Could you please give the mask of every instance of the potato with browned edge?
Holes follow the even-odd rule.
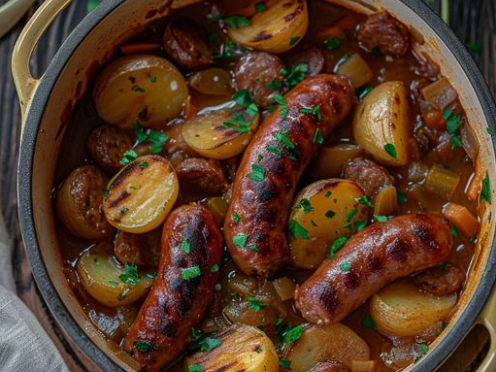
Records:
[[[163,157],[156,155],[141,156],[121,170],[107,185],[108,193],[102,206],[108,222],[120,230],[132,233],[144,233],[155,229],[163,222],[173,206],[178,196],[179,188],[177,175],[171,164]]]
[[[107,65],[98,75],[93,92],[93,101],[98,115],[108,123],[112,124],[124,129],[132,129],[138,120],[143,127],[160,129],[164,127],[166,123],[179,115],[188,96],[188,90],[184,76],[169,62],[163,58],[151,55],[132,55],[119,58]]]
[[[63,182],[57,194],[56,203],[56,209],[59,219],[68,229],[74,236],[85,239],[100,239],[110,236],[113,230],[111,225],[107,221],[102,211],[102,205],[104,198],[104,191],[106,183],[105,175],[95,166],[83,166],[75,169]]]
[[[329,252],[329,248],[337,238],[350,236],[357,228],[357,224],[367,222],[370,214],[370,208],[363,204],[359,203],[357,199],[365,197],[363,190],[355,183],[348,180],[330,179],[316,182],[303,189],[295,199],[289,220],[291,263],[297,267],[307,269],[315,269],[323,262]]]

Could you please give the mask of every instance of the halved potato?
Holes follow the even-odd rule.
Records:
[[[314,178],[319,179],[335,177],[339,177],[340,176],[345,163],[349,160],[359,156],[363,150],[360,146],[349,143],[341,143],[322,147],[318,155],[312,161],[309,170],[309,174]]]
[[[142,126],[149,128],[162,128],[169,120],[173,119],[179,115],[188,96],[188,89],[183,75],[167,60],[158,56],[146,55],[132,55],[117,59],[104,68],[97,78],[93,94],[93,100],[99,116],[108,123],[127,129],[132,129],[137,119]]]
[[[447,296],[437,297],[421,291],[409,279],[403,279],[390,284],[372,297],[369,306],[370,313],[379,331],[387,335],[392,335],[401,337],[418,335],[430,326],[446,318],[456,303],[458,298],[456,293]]]
[[[86,250],[80,257],[77,263],[76,268],[84,288],[88,293],[92,297],[100,303],[109,307],[115,307],[127,305],[136,301],[146,294],[154,281],[146,275],[148,273],[141,273],[137,279],[133,277],[127,280],[129,272],[125,270],[123,266],[119,265],[112,255],[112,247],[107,243],[99,243]]]
[[[366,342],[347,326],[340,323],[326,326],[311,325],[306,327],[300,339],[291,346],[285,350],[283,358],[291,362],[291,372],[307,372],[318,363],[330,360],[342,362],[343,364],[350,369],[353,361],[366,361],[370,360],[370,349]]]
[[[408,164],[408,143],[411,133],[411,125],[408,113],[409,107],[408,93],[404,83],[395,81],[383,83],[374,89],[367,95],[359,106],[354,117],[353,128],[356,141],[381,164],[392,166],[403,166]]]
[[[227,159],[235,156],[242,152],[248,144],[258,126],[261,114],[257,113],[254,117],[250,117],[247,112],[236,106],[234,102],[229,103],[218,107],[201,112],[196,116],[186,122],[183,126],[183,136],[185,141],[191,148],[202,156],[214,159]],[[246,125],[240,125],[238,121],[244,121]],[[231,123],[226,125],[227,121]]]
[[[201,71],[200,71],[193,74],[189,79],[189,85],[197,91],[206,95],[223,96],[232,95],[232,77],[226,70],[218,68],[213,68]]]
[[[306,0],[277,0],[267,4],[267,9],[263,12],[256,13],[251,19],[251,24],[247,26],[234,29],[229,27],[228,31],[229,37],[238,44],[270,53],[280,54],[292,49],[305,35],[307,31],[309,22],[308,8]]]
[[[64,181],[57,195],[56,202],[56,208],[57,214],[60,220],[74,236],[85,239],[99,239],[110,236],[113,230],[102,212],[102,208],[106,178],[100,170],[94,166],[84,166],[75,169]]]
[[[265,333],[254,327],[241,324],[235,324],[215,335],[214,337],[221,340],[222,344],[216,348],[208,352],[198,352],[185,359],[184,371],[188,372],[190,366],[196,365],[201,367],[203,372],[209,372],[220,371],[229,372],[233,371],[256,372],[275,372],[279,370],[278,359],[273,343],[265,334]]]
[[[365,195],[362,189],[355,183],[348,180],[330,179],[316,182],[303,189],[296,197],[290,217],[290,227],[296,223],[308,232],[308,239],[304,239],[300,234],[295,238],[294,234],[290,234],[291,261],[294,266],[307,269],[316,269],[326,257],[333,241],[339,237],[350,236],[356,229],[355,222],[369,220],[370,211],[368,207],[357,202],[356,198],[360,198]]]
[[[163,222],[173,206],[177,198],[179,189],[178,179],[174,169],[165,158],[155,155],[141,156],[121,170],[108,184],[108,193],[103,205],[105,215],[109,223],[120,230],[132,233],[143,233],[153,230]]]

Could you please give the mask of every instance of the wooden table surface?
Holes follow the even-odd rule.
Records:
[[[19,296],[36,315],[61,352],[70,370],[75,372],[90,371],[97,371],[96,367],[75,349],[64,336],[60,328],[49,313],[38,292],[30,272],[20,235],[17,215],[16,188],[16,170],[20,129],[20,116],[17,99],[10,71],[10,55],[23,23],[33,14],[33,8],[18,26],[9,34],[0,40],[0,100],[0,178],[2,194],[0,200],[7,225],[13,239],[15,250],[13,262]],[[496,66],[494,58],[496,50],[496,0],[450,0],[450,24],[463,43],[479,43],[482,47],[482,52],[473,56],[486,78],[494,95],[496,96]],[[87,10],[87,0],[75,0],[71,6],[58,18],[41,41],[33,57],[32,68],[36,76],[41,76],[64,39],[85,15]],[[478,329],[467,338],[462,347],[442,369],[446,372],[464,372],[472,370],[477,361],[473,356],[479,354],[488,344],[487,333]],[[424,0],[436,11],[440,11],[440,0]],[[0,0],[1,5],[9,0]],[[43,1],[39,0],[37,6]]]

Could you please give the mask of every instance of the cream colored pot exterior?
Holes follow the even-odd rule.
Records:
[[[125,371],[136,371],[139,367],[127,354],[107,343],[83,312],[77,300],[68,285],[62,270],[62,263],[55,231],[57,227],[54,220],[51,196],[58,154],[71,110],[86,90],[89,78],[114,52],[115,46],[142,30],[145,24],[166,15],[172,10],[199,1],[195,0],[127,0],[116,6],[121,1],[105,0],[103,6],[113,10],[97,24],[80,44],[58,76],[44,108],[36,107],[32,100],[33,95],[37,95],[39,82],[31,77],[29,70],[29,58],[37,41],[56,14],[72,0],[46,0],[20,37],[13,58],[13,67],[16,84],[22,105],[24,118],[28,120],[33,111],[44,110],[35,142],[34,152],[32,166],[31,182],[30,193],[34,202],[24,208],[31,208],[35,229],[35,238],[51,282],[65,307],[84,333],[111,359]],[[367,13],[385,8],[403,22],[422,34],[425,42],[417,47],[419,51],[425,52],[441,66],[442,73],[448,77],[460,95],[461,101],[480,144],[481,152],[476,166],[488,170],[492,185],[496,184],[495,152],[488,133],[484,110],[474,88],[459,62],[448,47],[425,21],[400,0],[327,0]],[[488,258],[494,237],[494,227],[495,201],[492,206],[487,204],[481,208],[482,230],[466,289],[463,293],[458,309],[446,331],[435,341],[434,346],[442,344],[465,308],[486,272],[494,276],[494,268],[488,267]],[[496,336],[494,329],[496,304],[496,298],[489,302],[479,321],[489,329],[493,341],[488,358],[480,371],[496,371],[496,367],[491,362],[494,355]],[[422,362],[407,369],[425,372]],[[21,179],[23,169],[19,169]],[[28,240],[27,245],[35,243]]]

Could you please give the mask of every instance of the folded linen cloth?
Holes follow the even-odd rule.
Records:
[[[3,216],[0,209],[0,372],[70,372],[55,346],[34,316],[26,306],[14,293],[15,289],[12,271],[12,246],[7,233]]]

